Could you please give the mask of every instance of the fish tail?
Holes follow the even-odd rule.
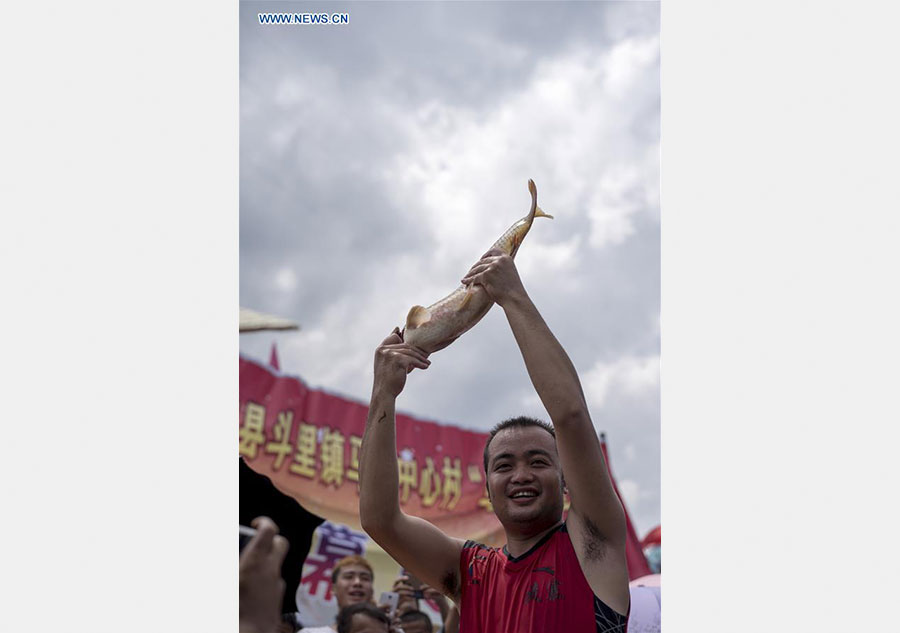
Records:
[[[536,186],[533,180],[529,178],[528,185],[529,191],[532,197],[532,209],[529,215],[532,219],[535,217],[546,217],[552,219],[553,216],[544,212],[537,204],[537,195]]]
[[[528,216],[529,223],[532,221],[535,215],[537,207],[537,193],[536,186],[533,180],[529,178],[528,184],[528,188],[532,198],[531,207]]]

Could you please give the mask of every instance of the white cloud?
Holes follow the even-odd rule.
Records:
[[[640,190],[643,184],[640,173],[634,166],[626,165],[610,169],[598,182],[595,193],[591,197],[588,214],[591,220],[590,244],[596,248],[601,248],[608,244],[617,244],[622,242],[635,231],[630,216],[640,208],[638,198],[634,194]]]
[[[293,291],[297,285],[297,276],[293,269],[289,267],[284,267],[277,271],[277,272],[274,276],[274,284],[279,291],[286,292]]]
[[[588,404],[593,407],[601,407],[612,392],[631,397],[638,397],[644,394],[657,391],[659,383],[659,355],[652,355],[643,357],[627,356],[610,363],[598,362],[583,376],[583,385]]]
[[[623,479],[616,482],[619,491],[630,514],[638,505],[642,496],[641,486],[636,481],[629,479]]]
[[[625,457],[628,462],[632,462],[636,459],[637,453],[636,446],[632,443],[627,443],[624,448],[624,453]]]
[[[517,257],[517,267],[522,277],[529,280],[529,284],[541,285],[550,280],[557,284],[566,285],[571,278],[563,274],[575,270],[579,261],[578,253],[583,241],[581,235],[574,235],[569,240],[552,243],[536,242],[528,245],[526,257]]]
[[[617,97],[626,97],[628,93],[641,78],[641,71],[648,66],[656,64],[659,54],[659,40],[657,36],[648,38],[631,38],[625,40],[611,50],[606,60],[605,67],[606,80],[610,92]]]
[[[646,145],[631,135],[658,92],[646,89],[647,78],[656,76],[659,44],[658,36],[627,39],[602,56],[594,50],[573,50],[538,65],[529,82],[486,111],[434,102],[421,106],[412,118],[405,109],[395,114],[404,121],[409,146],[385,172],[385,177],[394,177],[396,206],[404,210],[409,221],[429,224],[438,245],[437,258],[457,268],[470,262],[472,250],[486,249],[485,235],[495,237],[527,212],[530,200],[524,183],[531,177],[537,182],[542,209],[568,221],[586,213],[591,222],[590,244],[597,248],[621,242],[634,232],[632,215],[654,203],[658,197],[658,156],[646,153]],[[545,259],[550,266],[567,264],[568,258]],[[532,235],[548,229],[535,225]],[[629,101],[629,107],[621,107],[622,99]]]

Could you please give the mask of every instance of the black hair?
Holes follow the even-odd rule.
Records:
[[[298,621],[296,613],[281,613],[281,620],[282,622],[291,626],[294,633],[297,633],[302,627]]]
[[[543,429],[549,433],[555,439],[555,428],[550,424],[538,419],[526,416],[517,416],[503,421],[494,426],[489,433],[489,437],[485,445],[483,454],[485,474],[487,477],[488,469],[488,452],[490,444],[497,433],[509,428],[515,428],[538,427]]]
[[[337,633],[349,633],[351,629],[353,617],[358,614],[363,614],[369,617],[385,624],[386,630],[390,630],[390,621],[387,615],[382,611],[373,605],[368,603],[358,603],[344,607],[340,610],[337,616]]]
[[[429,630],[433,628],[431,620],[429,616],[421,611],[415,610],[410,610],[400,616],[400,621],[403,623],[411,623],[417,620],[419,620],[426,625]]]

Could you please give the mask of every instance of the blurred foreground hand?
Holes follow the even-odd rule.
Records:
[[[285,583],[281,576],[281,566],[289,547],[288,542],[284,537],[278,535],[278,527],[269,517],[258,517],[250,523],[258,532],[241,552],[239,567],[239,633],[274,633],[279,625],[282,600],[285,587]]]

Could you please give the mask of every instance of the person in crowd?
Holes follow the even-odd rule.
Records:
[[[355,603],[342,608],[337,615],[336,626],[337,633],[390,633],[390,621],[384,611],[368,603]]]
[[[419,590],[423,598],[436,604],[440,612],[442,624],[441,633],[458,633],[459,619],[459,611],[455,604],[434,588],[426,584],[421,584]],[[409,612],[419,612],[420,607],[415,588],[411,583],[410,576],[403,574],[395,580],[392,590],[399,595],[397,613],[402,621],[405,614]],[[407,624],[401,624],[405,633],[413,633],[407,629]],[[430,623],[428,631],[432,631]]]
[[[405,633],[433,633],[434,629],[430,618],[426,613],[416,610],[406,610],[399,618],[399,628]]]
[[[283,613],[277,629],[276,628],[277,633],[297,633],[302,627],[298,620],[296,613]]]
[[[357,604],[372,604],[374,573],[371,565],[363,556],[351,555],[338,560],[332,571],[332,593],[336,600],[339,612],[343,608]],[[309,627],[302,628],[300,633],[333,633],[337,628],[336,622],[333,626]]]
[[[531,633],[565,631],[625,632],[630,603],[625,548],[625,515],[611,483],[575,368],[526,292],[511,257],[491,249],[469,270],[461,283],[481,286],[503,310],[533,385],[553,424],[526,417],[509,418],[493,427],[484,450],[487,494],[508,540],[502,550],[450,537],[427,521],[402,513],[399,503],[395,411],[396,401],[412,369],[427,369],[430,363],[424,351],[403,342],[398,328],[378,346],[375,356],[373,390],[360,455],[360,517],[363,529],[403,567],[452,598],[460,607],[460,633],[501,632]],[[564,493],[569,492],[571,507],[563,521]],[[486,370],[498,371],[486,358]]]
[[[289,546],[287,540],[277,534],[279,527],[268,517],[258,517],[250,524],[258,531],[241,552],[239,563],[239,633],[276,633],[279,623],[279,616],[285,584],[281,576],[281,566]]]

